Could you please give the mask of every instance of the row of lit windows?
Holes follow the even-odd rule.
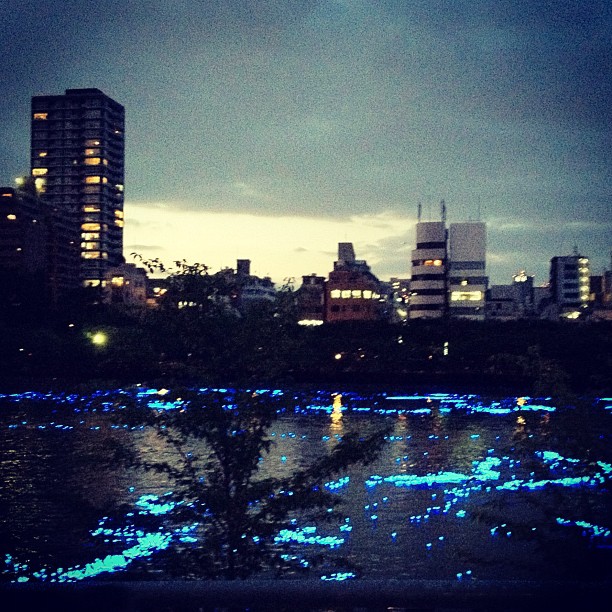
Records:
[[[339,289],[335,289],[330,291],[330,297],[333,299],[343,298],[346,299],[354,298],[352,299],[379,299],[381,295],[377,293],[370,290],[350,289],[341,290]]]
[[[95,251],[83,251],[80,256],[84,259],[106,259],[108,258],[108,254],[107,252]]]
[[[413,266],[431,266],[440,267],[444,265],[444,261],[441,259],[426,259],[424,260],[413,260],[412,263]]]
[[[481,301],[483,298],[483,291],[452,291],[450,297],[451,301]]]

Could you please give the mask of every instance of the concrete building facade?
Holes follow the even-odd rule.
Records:
[[[416,223],[416,248],[412,252],[412,272],[410,284],[410,306],[409,319],[440,318],[446,315],[447,311],[447,229],[444,221],[436,222],[429,221]]]
[[[449,303],[449,313],[450,317],[478,320],[485,320],[485,304],[488,281],[486,274],[486,224],[481,222],[450,223],[449,234],[448,289]]]
[[[590,280],[589,259],[575,252],[573,255],[552,257],[550,264],[550,297],[554,310],[553,314],[561,318],[576,319],[585,314],[589,306]]]

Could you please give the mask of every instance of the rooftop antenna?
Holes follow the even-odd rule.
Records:
[[[422,212],[422,206],[421,202],[418,202],[417,207],[417,218],[418,222],[421,222]],[[612,257],[612,252],[611,255]]]
[[[441,218],[442,222],[446,223],[446,206],[445,201],[443,198],[440,203],[441,207]]]

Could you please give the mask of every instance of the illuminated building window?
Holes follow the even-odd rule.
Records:
[[[94,156],[99,155],[99,154],[101,150],[97,148],[93,149],[94,148],[89,148],[84,150],[84,152],[86,156]]]
[[[96,232],[86,232],[81,234],[81,238],[86,241],[97,240],[100,238],[100,234]]]
[[[46,189],[46,179],[40,177],[35,179],[35,186],[36,190],[40,193],[44,193]]]
[[[344,298],[350,298],[351,296],[351,290],[342,290],[341,293],[341,297]]]
[[[363,297],[366,299],[371,299],[373,295],[373,292],[370,290],[364,290],[363,293]]]
[[[100,165],[102,160],[98,157],[92,157],[90,158],[85,158],[84,163],[86,165]]]
[[[92,232],[100,231],[101,227],[100,223],[83,223],[81,226],[81,230],[86,231],[94,231]]]
[[[468,285],[468,281],[465,279],[460,282],[461,287],[462,286],[466,286]]]
[[[481,291],[451,291],[451,301],[478,301],[482,300],[482,295],[483,295]]]
[[[48,169],[46,168],[34,168],[32,171],[32,175],[35,176],[43,176],[47,174],[48,173]]]
[[[351,292],[351,296],[354,298],[361,298],[362,296],[362,291],[360,290],[352,290]]]
[[[2,197],[11,197],[14,195],[11,193],[2,193]]]
[[[15,214],[9,214],[5,217],[9,220],[16,220],[17,218]]]
[[[96,147],[100,145],[100,141],[96,139],[89,139],[85,141],[85,146],[90,147]]]
[[[89,279],[83,281],[83,286],[88,287],[95,287],[100,286],[101,281],[98,279]]]
[[[42,151],[38,153],[38,156],[42,158],[43,157],[45,157],[49,154],[45,151]]]
[[[81,253],[81,257],[85,259],[97,259],[101,258],[101,252],[99,251],[85,251]]]
[[[97,176],[88,176],[86,177],[85,178],[85,183],[90,184],[96,184],[101,183],[101,178],[103,177]]]
[[[115,221],[115,225],[118,227],[124,227],[124,221],[119,219],[116,219]]]
[[[440,259],[427,259],[429,260],[424,260],[423,265],[428,266],[434,266],[438,267],[443,265],[443,261]]]
[[[85,250],[93,251],[95,250],[99,250],[100,246],[100,242],[82,242],[81,244],[81,248]]]
[[[88,205],[82,207],[82,211],[86,213],[96,213],[101,211],[100,206],[96,206]]]
[[[33,114],[33,119],[36,120],[46,120],[48,117],[48,113],[44,112],[38,112]]]
[[[115,186],[118,191],[123,192],[124,190],[124,185],[122,184],[116,184]]]
[[[124,285],[124,277],[120,276],[115,276],[117,277],[112,277],[111,283],[113,284],[111,285],[117,286],[119,287]]]
[[[341,291],[338,289],[333,289],[335,290],[331,290],[330,295],[331,298],[336,299],[340,298],[341,296]]]
[[[115,217],[122,219],[124,218],[124,212],[120,210],[116,209],[114,212]]]

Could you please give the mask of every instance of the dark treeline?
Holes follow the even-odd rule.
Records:
[[[297,325],[290,307],[281,300],[275,307],[261,308],[242,315],[219,306],[133,310],[115,306],[98,306],[46,317],[31,317],[5,313],[0,320],[0,384],[3,390],[114,381],[123,384],[141,382],[154,384],[168,380],[186,383],[235,385],[264,384],[384,384],[411,390],[496,391],[543,393],[580,392],[609,393],[612,368],[612,325],[606,322],[590,323],[537,321],[473,322],[456,320],[407,322],[403,324],[373,323],[331,324],[309,329]]]

